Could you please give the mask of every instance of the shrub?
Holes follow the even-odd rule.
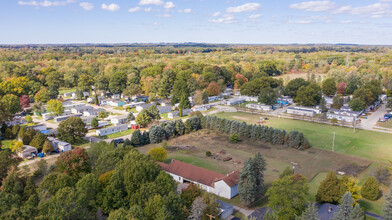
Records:
[[[382,183],[386,185],[389,185],[390,181],[389,181],[391,174],[389,169],[385,167],[378,167],[372,170],[371,176],[374,176],[379,183]]]
[[[27,115],[25,118],[26,121],[30,123],[34,122],[33,121],[33,118],[31,116]]]
[[[279,178],[281,179],[285,177],[285,176],[289,176],[294,174],[293,169],[289,166],[287,166],[284,171],[280,174]]]
[[[164,148],[160,147],[153,147],[155,148],[151,148],[148,152],[148,153],[153,159],[157,161],[162,162],[166,159],[167,155],[167,151]]]
[[[162,144],[162,148],[166,150],[168,146],[168,145],[167,141],[163,141]]]
[[[213,154],[209,151],[205,151],[207,152],[205,153],[207,157],[209,157]]]
[[[376,179],[375,177],[368,177],[365,182],[363,186],[362,185],[361,194],[366,199],[374,201],[378,199],[379,195],[379,184]]]
[[[237,133],[234,133],[230,135],[229,140],[231,143],[237,143],[241,141],[241,140],[238,135]]]

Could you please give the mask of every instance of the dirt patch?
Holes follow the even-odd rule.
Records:
[[[268,144],[252,140],[245,139],[241,142],[236,144],[228,142],[228,135],[216,133],[211,131],[201,130],[201,131],[174,138],[168,141],[169,146],[179,145],[194,146],[196,150],[188,151],[187,154],[201,158],[212,162],[219,166],[225,167],[229,170],[240,170],[244,161],[255,154],[256,152],[260,152],[267,159],[273,159],[273,161],[281,161],[284,166],[288,166],[284,164],[294,165],[295,173],[299,173],[311,180],[318,172],[343,171],[347,168],[346,172],[356,176],[371,163],[368,160],[352,156],[332,152],[325,150],[313,148],[307,150],[301,151],[291,148],[285,146]],[[214,155],[218,155],[222,158],[227,157],[233,158],[229,161],[218,160],[205,156],[205,151],[209,151]],[[278,169],[271,164],[268,168],[273,175],[278,175],[276,171]],[[357,168],[350,167],[355,161]]]
[[[346,175],[357,176],[368,167],[366,166],[361,166],[356,163],[353,162],[353,163],[346,165],[338,170],[338,171],[346,173],[344,174]]]

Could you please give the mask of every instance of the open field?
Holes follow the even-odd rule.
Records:
[[[75,92],[76,90],[76,88],[60,88],[59,93],[59,94],[63,94],[69,92]]]
[[[357,129],[355,134],[352,129],[336,126],[315,123],[297,120],[286,119],[273,117],[268,117],[269,119],[264,125],[287,130],[285,131],[297,130],[303,132],[310,142],[313,148],[317,148],[327,150],[332,150],[332,144],[333,132],[336,132],[335,145],[335,152],[364,158],[379,162],[387,163],[392,157],[392,135],[386,133]],[[217,116],[223,118],[242,121],[249,123],[257,123],[261,115],[255,114],[237,112],[235,113],[218,113]]]
[[[273,77],[278,79],[282,78],[284,81],[285,86],[290,80],[298,78],[302,78],[306,80],[307,80],[311,77],[312,73],[301,72],[297,72],[293,73],[288,73]],[[326,74],[322,74],[314,73],[315,75],[315,79],[317,82],[321,82],[326,76]]]
[[[120,132],[115,133],[102,136],[98,137],[100,138],[103,139],[112,139],[117,138],[128,135],[132,134],[135,130],[131,129],[130,129]]]

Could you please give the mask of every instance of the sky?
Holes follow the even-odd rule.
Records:
[[[93,43],[176,43],[189,42],[208,43],[279,44],[342,43],[376,45],[392,45],[392,0],[342,0],[336,1],[330,0],[314,1],[292,0],[143,0],[0,0],[0,44]]]

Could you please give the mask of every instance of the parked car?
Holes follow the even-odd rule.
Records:
[[[124,143],[124,139],[122,138],[118,138],[120,139],[114,139],[113,142],[117,144],[119,144]]]
[[[41,152],[42,153],[38,153],[37,156],[41,158],[45,157],[45,154]]]
[[[379,120],[377,121],[382,122],[386,122],[388,120],[384,118],[379,118]]]
[[[385,113],[384,118],[388,120],[392,118],[392,114],[386,114]]]

